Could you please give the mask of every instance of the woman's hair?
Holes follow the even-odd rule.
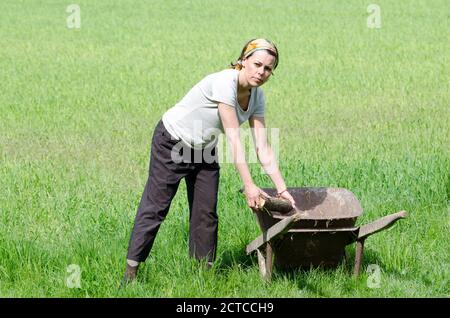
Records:
[[[242,67],[242,60],[251,56],[255,51],[262,50],[266,50],[270,54],[275,57],[275,63],[273,69],[277,69],[276,68],[279,62],[279,55],[278,50],[274,43],[266,39],[261,38],[259,39],[253,39],[247,42],[243,48],[239,57],[235,62],[230,64],[230,68],[240,70]]]

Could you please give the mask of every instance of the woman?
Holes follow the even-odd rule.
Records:
[[[295,206],[294,200],[287,190],[285,183],[279,171],[274,154],[267,142],[265,131],[264,111],[265,105],[263,92],[260,88],[270,77],[277,66],[279,59],[278,50],[273,43],[265,39],[253,39],[246,44],[236,62],[231,64],[231,68],[207,76],[191,89],[181,101],[165,113],[155,129],[152,142],[149,175],[137,213],[129,244],[127,259],[127,267],[124,277],[125,283],[135,279],[139,263],[144,261],[149,254],[160,225],[166,216],[181,179],[185,177],[190,213],[190,228],[189,245],[190,255],[198,259],[206,260],[211,266],[216,256],[218,217],[216,212],[219,178],[219,166],[217,160],[206,160],[207,157],[217,159],[216,147],[217,137],[215,132],[219,130],[225,133],[232,151],[233,162],[241,177],[248,206],[257,209],[260,195],[267,195],[254,184],[244,156],[244,148],[240,140],[239,126],[248,119],[252,131],[259,161],[276,186],[279,196],[288,200]]]

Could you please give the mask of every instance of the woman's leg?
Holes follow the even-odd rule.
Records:
[[[184,164],[177,165],[171,160],[171,152],[173,147],[177,142],[170,139],[170,136],[163,126],[162,121],[156,127],[152,142],[150,162],[148,179],[138,208],[132,233],[130,238],[127,259],[129,261],[135,261],[137,263],[145,261],[149,254],[160,226],[167,214],[169,210],[171,202],[177,191],[180,180],[194,169],[188,165]]]
[[[196,172],[185,177],[186,182],[190,213],[190,224],[189,247],[190,255],[198,259],[205,259],[210,263],[214,262],[216,255],[218,226],[217,203],[219,180],[219,169],[218,165],[211,165],[203,164],[198,167]]]

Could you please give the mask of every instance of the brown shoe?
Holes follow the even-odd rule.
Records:
[[[137,266],[130,266],[128,263],[126,266],[126,269],[122,280],[120,284],[120,289],[124,288],[127,285],[134,281],[135,281],[136,278],[139,265]]]

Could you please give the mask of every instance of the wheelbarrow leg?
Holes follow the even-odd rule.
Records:
[[[359,229],[358,237],[356,241],[355,263],[354,270],[354,276],[356,277],[359,275],[363,256],[364,242],[368,237],[374,234],[390,227],[398,220],[407,217],[407,211],[401,211],[396,213],[386,216],[371,223],[361,226]]]
[[[270,243],[267,243],[266,246],[266,263],[267,273],[267,277],[266,279],[270,281],[272,276],[273,260],[273,251],[272,247]]]
[[[258,262],[261,275],[264,279],[269,280],[271,279],[273,263],[273,250],[271,244],[279,237],[288,231],[295,223],[301,219],[302,214],[298,210],[296,213],[278,222],[272,226],[250,243],[246,246],[246,251],[248,255],[256,250],[258,258]]]
[[[261,276],[266,280],[269,281],[271,280],[273,263],[273,251],[271,245],[267,243],[262,247],[257,249],[258,262]]]
[[[354,277],[358,277],[360,272],[361,265],[363,256],[364,244],[365,239],[361,239],[363,240],[357,240],[356,243],[355,261],[354,268]]]

